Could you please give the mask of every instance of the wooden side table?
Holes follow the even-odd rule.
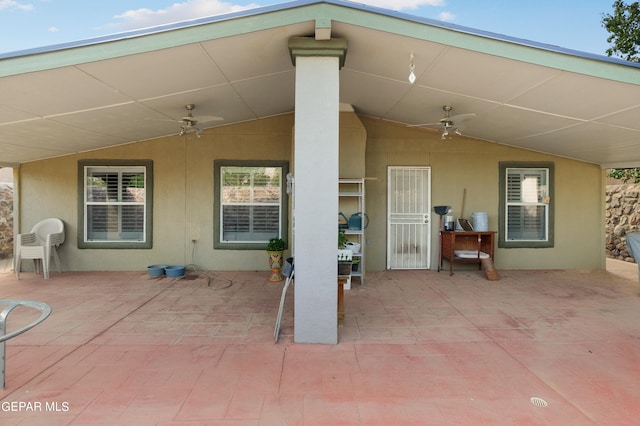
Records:
[[[443,258],[449,262],[450,276],[453,275],[453,263],[478,263],[480,270],[482,266],[480,252],[488,254],[493,264],[494,256],[494,247],[495,231],[478,232],[476,231],[443,231],[441,234],[441,252],[440,265]],[[455,256],[455,250],[463,250],[474,251],[478,254],[476,258],[461,258]]]
[[[338,322],[338,326],[341,327],[344,325],[345,312],[344,295],[344,286],[347,282],[350,276],[351,275],[339,275],[337,279],[338,291],[338,301],[337,308]]]

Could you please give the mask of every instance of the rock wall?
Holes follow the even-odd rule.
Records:
[[[619,184],[621,185],[607,185],[606,189],[605,208],[606,256],[610,258],[632,262],[634,262],[634,258],[628,253],[625,241],[627,233],[634,232],[640,232],[640,185]]]
[[[0,258],[7,258],[13,256],[13,243],[14,239],[13,232],[13,185],[11,184],[2,183],[0,186]]]

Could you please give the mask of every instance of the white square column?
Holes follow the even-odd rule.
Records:
[[[341,61],[339,56],[328,54],[324,48],[333,41],[319,41],[311,39],[305,41],[304,55],[290,46],[296,70],[294,165],[295,183],[294,237],[295,257],[294,341],[301,343],[315,343],[334,344],[338,342],[337,316],[337,229],[339,161],[339,72]],[[322,52],[305,49],[310,44],[323,47]]]

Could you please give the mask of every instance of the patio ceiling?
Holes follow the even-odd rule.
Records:
[[[220,126],[294,112],[295,71],[288,51],[288,40],[295,36],[312,36],[330,31],[331,37],[348,40],[346,62],[341,71],[341,102],[352,105],[357,113],[407,125],[436,122],[443,116],[442,105],[453,105],[452,115],[475,113],[463,131],[466,136],[593,163],[604,167],[640,167],[640,68],[637,64],[576,52],[341,1],[298,1],[224,16],[213,17],[66,45],[0,55],[0,166],[16,166],[22,163],[177,134],[180,129],[178,121],[185,113],[185,104],[196,104],[195,115],[220,116],[225,120],[205,123],[201,127]],[[416,84],[408,83],[410,54],[415,55]]]

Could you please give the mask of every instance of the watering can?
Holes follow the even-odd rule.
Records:
[[[359,212],[351,215],[348,221],[348,228],[352,230],[359,230],[366,229],[369,223],[369,219],[366,213]],[[363,216],[365,220],[364,227],[362,222]]]
[[[339,229],[347,229],[348,227],[348,220],[346,216],[341,212],[339,212],[338,215],[338,225]]]

